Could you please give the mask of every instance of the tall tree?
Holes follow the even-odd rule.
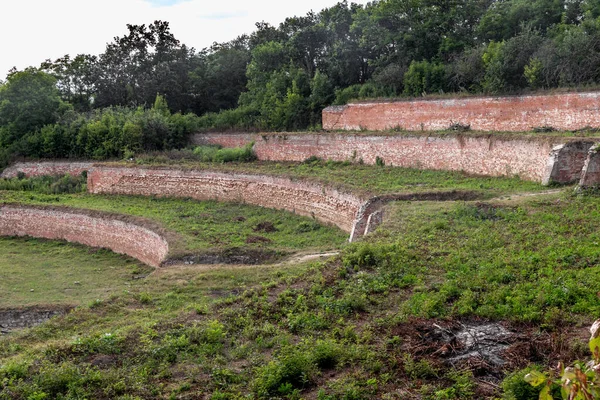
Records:
[[[54,123],[62,112],[69,107],[61,100],[59,91],[56,86],[56,79],[48,74],[33,68],[29,68],[23,71],[11,73],[7,78],[7,82],[0,87],[0,147],[5,147],[17,141],[26,135],[34,132],[47,124]]]
[[[170,31],[168,22],[156,21],[148,26],[144,25],[127,25],[129,32],[126,36],[114,38],[114,42],[107,45],[105,52],[101,54],[96,65],[96,105],[100,107],[111,105],[129,105],[134,106],[146,104],[152,104],[157,94],[165,95],[171,108],[176,111],[185,110],[188,100],[188,76],[190,69],[190,61],[194,51],[181,44]]]

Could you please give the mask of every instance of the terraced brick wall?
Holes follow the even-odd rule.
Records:
[[[117,167],[109,167],[97,165],[88,174],[88,189],[91,193],[135,195],[149,195],[175,197],[186,197],[202,200],[211,200],[241,202],[277,209],[282,209],[306,216],[311,216],[323,222],[335,225],[347,232],[351,232],[363,200],[354,195],[342,192],[313,183],[281,177],[270,176],[159,168]]]
[[[421,131],[444,130],[455,124],[469,125],[475,131],[503,131],[518,132],[529,131],[535,127],[550,127],[560,130],[575,130],[587,127],[600,127],[600,91],[586,93],[570,93],[524,96],[457,98],[437,100],[421,100],[386,102],[363,102],[340,106],[327,107],[323,112],[323,129],[328,130],[384,130],[399,128],[411,131]]]
[[[65,209],[49,208],[40,208],[20,206],[5,205],[0,207],[0,236],[30,236],[39,238],[64,240],[83,244],[88,246],[107,248],[117,253],[126,254],[154,267],[158,267],[166,259],[169,249],[167,241],[157,233],[147,228],[100,213],[96,213]]]
[[[83,172],[89,170],[93,164],[92,162],[80,162],[58,161],[44,161],[42,162],[19,162],[12,165],[5,169],[0,176],[2,178],[12,178],[17,177],[19,173],[23,173],[26,177],[42,176],[47,175],[52,176],[69,174],[73,176],[78,176]]]
[[[522,179],[546,183],[553,182],[566,183],[578,181],[588,150],[594,141],[568,142],[563,138],[508,137],[460,135],[434,135],[404,134],[398,135],[332,134],[259,134],[237,133],[206,133],[195,135],[192,140],[196,144],[216,144],[226,147],[239,147],[254,141],[254,149],[259,159],[274,161],[302,161],[312,156],[337,161],[351,160],[356,162],[360,160],[367,164],[374,164],[379,156],[388,165],[426,169],[463,171],[471,174],[493,176],[510,176],[517,175]]]

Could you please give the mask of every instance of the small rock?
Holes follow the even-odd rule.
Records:
[[[74,284],[76,285],[80,285],[82,284],[78,281],[75,281]]]
[[[34,292],[34,289],[30,289],[30,292]]]

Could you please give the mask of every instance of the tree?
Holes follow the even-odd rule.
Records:
[[[72,59],[67,55],[53,61],[47,60],[41,64],[40,69],[45,72],[49,73],[57,79],[57,86],[61,94],[62,99],[72,104],[77,111],[86,111],[92,108],[92,99],[95,92],[95,85],[93,73],[96,67],[97,57],[91,55],[81,54]]]
[[[248,80],[246,76],[246,71],[251,58],[247,37],[241,37],[231,42],[213,45],[210,49],[206,49],[197,56],[197,65],[190,73],[190,85],[193,104],[192,110],[198,114],[235,108],[241,93],[245,90]]]
[[[8,146],[30,133],[34,132],[47,124],[55,123],[58,118],[68,107],[61,99],[59,91],[56,86],[56,80],[53,76],[33,68],[29,68],[23,71],[11,73],[7,78],[7,82],[0,87],[0,147]]]
[[[135,106],[147,104],[152,104],[157,92],[167,97],[171,109],[175,111],[186,110],[189,102],[188,78],[191,67],[194,50],[188,48],[177,40],[170,31],[168,22],[156,21],[148,26],[144,25],[127,25],[129,32],[125,37],[115,37],[113,43],[108,44],[104,53],[100,55],[95,66],[96,106],[101,107],[113,105],[124,105]]]

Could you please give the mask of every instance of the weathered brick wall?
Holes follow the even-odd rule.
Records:
[[[193,140],[194,144],[217,144],[227,147],[237,147],[255,141],[254,149],[259,159],[275,161],[301,161],[311,156],[338,161],[362,159],[366,164],[374,164],[378,156],[388,165],[428,169],[464,171],[471,174],[495,176],[518,175],[523,179],[547,183],[553,181],[564,183],[578,180],[588,149],[592,142],[561,147],[552,158],[550,154],[556,145],[565,145],[564,139],[542,139],[531,137],[508,137],[457,135],[421,135],[415,134],[385,135],[342,134],[265,134],[230,133],[207,133],[194,135]]]
[[[0,236],[30,236],[39,238],[64,240],[83,244],[89,246],[107,248],[121,254],[126,254],[157,268],[166,259],[169,249],[168,243],[163,237],[147,228],[113,218],[109,215],[67,209],[45,208],[39,208],[20,206],[5,205],[0,207]]]
[[[89,162],[50,161],[45,161],[41,162],[18,162],[5,169],[0,176],[0,178],[12,178],[17,177],[18,173],[22,172],[28,177],[43,176],[47,175],[52,176],[69,174],[73,176],[80,175],[83,171],[87,171],[92,167],[93,163]]]
[[[589,149],[588,156],[585,163],[579,184],[579,186],[583,188],[594,187],[600,187],[600,145],[596,145]]]
[[[212,200],[242,202],[270,208],[287,210],[301,215],[312,216],[323,222],[333,224],[348,232],[352,231],[357,213],[363,201],[356,196],[312,183],[280,177],[256,175],[223,173],[210,171],[181,170],[164,168],[110,167],[97,165],[88,174],[88,189],[90,193],[137,195],[151,195],[173,197],[187,197],[199,200]]]
[[[327,130],[383,130],[398,128],[414,131],[444,130],[454,123],[470,125],[472,129],[480,131],[528,131],[535,127],[549,126],[561,130],[575,130],[590,126],[600,128],[600,92],[570,93],[526,96],[459,98],[439,100],[422,100],[387,102],[355,103],[344,106],[334,106],[326,108],[323,112],[323,128]]]

